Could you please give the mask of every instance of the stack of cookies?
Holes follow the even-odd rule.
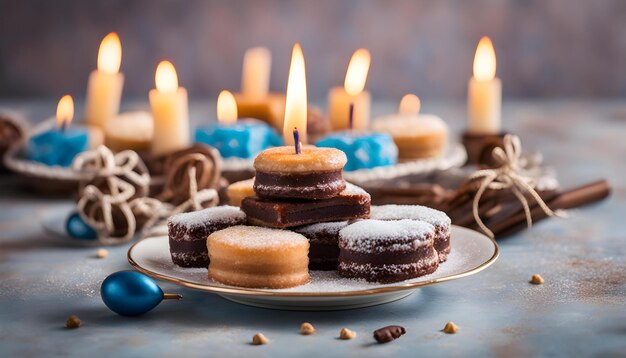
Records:
[[[370,195],[362,189],[344,181],[342,171],[347,160],[343,152],[330,148],[303,147],[297,155],[291,147],[279,147],[266,150],[259,154],[254,163],[256,173],[255,180],[238,183],[228,190],[231,201],[241,202],[241,208],[226,206],[172,216],[169,220],[170,251],[174,264],[183,267],[208,267],[208,275],[211,279],[229,285],[258,288],[285,288],[305,284],[310,281],[309,270],[333,270],[343,277],[382,283],[398,282],[432,273],[446,260],[450,250],[450,220],[445,213],[421,206],[370,206]]]
[[[277,147],[263,151],[255,158],[254,165],[256,173],[253,188],[256,195],[242,200],[241,209],[247,216],[248,224],[281,229],[317,223],[369,218],[371,197],[364,190],[351,184],[346,183],[342,176],[342,172],[347,159],[343,152],[333,148],[320,148],[306,146],[301,149],[299,154],[294,154],[294,147]]]

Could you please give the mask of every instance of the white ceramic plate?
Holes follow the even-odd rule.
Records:
[[[171,282],[182,286],[215,293],[229,300],[252,306],[290,310],[336,310],[371,306],[391,302],[405,297],[413,293],[417,288],[460,278],[474,274],[486,268],[497,259],[499,252],[497,244],[493,240],[478,232],[457,226],[452,226],[452,251],[446,262],[441,264],[436,273],[418,278],[391,284],[379,284],[356,280],[342,278],[334,271],[311,271],[311,282],[305,285],[287,289],[250,289],[224,285],[207,278],[207,270],[203,268],[191,269],[178,267],[172,263],[167,236],[159,236],[145,239],[133,245],[128,251],[128,260],[136,269],[154,278]]]

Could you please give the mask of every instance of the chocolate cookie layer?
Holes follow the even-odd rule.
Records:
[[[351,184],[347,184],[346,189],[337,196],[329,199],[313,200],[272,200],[255,197],[248,197],[243,200],[241,208],[246,214],[249,224],[276,228],[285,228],[317,223],[356,219],[369,217],[371,199],[368,193],[362,189]]]
[[[339,245],[340,249],[338,273],[343,277],[364,279],[371,282],[389,283],[401,281],[432,273],[437,269],[439,262],[437,251],[433,248],[434,227],[428,223],[412,220],[387,221],[371,220],[363,220],[350,225],[340,231],[339,236]]]
[[[332,171],[300,173],[302,172],[290,173],[262,172],[257,170],[254,185],[254,190],[259,197],[266,198],[307,199],[327,199],[336,196],[345,189],[346,183],[343,179],[341,169]]]
[[[401,220],[406,219],[422,221],[426,222],[434,226],[435,230],[434,239],[434,248],[437,250],[440,262],[446,261],[448,255],[451,251],[450,238],[451,234],[450,230],[451,224],[451,220],[444,212],[427,207],[418,205],[384,205],[380,206],[372,206],[371,211],[371,219],[380,220]]]
[[[309,269],[314,270],[337,270],[338,264],[339,250],[338,241],[339,231],[348,225],[348,221],[341,221],[339,222],[318,223],[295,228],[293,231],[300,233],[309,239],[310,246],[309,251]]]
[[[183,213],[172,216],[168,220],[168,230],[170,250],[172,261],[177,265],[183,267],[208,267],[209,261],[208,253],[206,244],[207,238],[211,233],[231,226],[245,224],[245,214],[236,207],[228,206],[220,206],[189,213]]]

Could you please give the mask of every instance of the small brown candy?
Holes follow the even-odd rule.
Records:
[[[449,334],[454,334],[458,332],[459,331],[459,327],[453,322],[451,321],[447,323],[443,329],[443,332]]]
[[[258,333],[254,335],[252,339],[252,344],[255,345],[263,345],[268,343],[269,341],[262,333]]]
[[[538,274],[533,274],[530,281],[531,284],[540,285],[538,284],[542,284],[546,281]]]
[[[81,321],[76,315],[72,315],[67,319],[66,324],[66,328],[71,329],[79,328],[81,325]]]
[[[398,338],[406,333],[405,327],[395,325],[391,325],[375,330],[373,336],[378,343],[386,343],[392,341],[397,338]]]
[[[354,338],[357,336],[356,332],[353,331],[347,328],[342,328],[340,331],[340,333],[339,338],[343,340],[349,340]]]
[[[109,252],[105,249],[98,249],[96,253],[96,257],[102,259],[107,257],[108,253]]]
[[[303,335],[310,335],[314,333],[315,332],[315,328],[314,327],[311,323],[307,322],[303,322],[300,328],[300,333]]]

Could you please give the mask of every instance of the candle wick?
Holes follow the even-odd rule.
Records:
[[[65,133],[66,132],[69,125],[69,120],[66,119],[62,121],[60,127],[59,125],[59,130],[61,133]]]
[[[348,126],[351,131],[353,129],[354,121],[354,102],[351,102],[349,106],[349,116],[348,121],[349,119]]]
[[[300,149],[299,133],[297,127],[294,127],[293,134],[294,140],[295,154],[300,154],[301,148]]]

